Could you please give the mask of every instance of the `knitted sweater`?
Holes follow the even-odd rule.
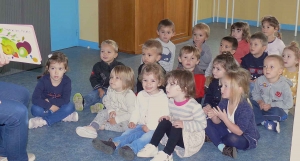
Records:
[[[103,103],[107,110],[108,114],[113,111],[117,112],[116,113],[116,115],[115,120],[117,124],[124,121],[129,121],[131,115],[135,108],[135,106],[136,96],[132,90],[125,90],[121,92],[118,92],[109,87],[106,94],[103,98]]]

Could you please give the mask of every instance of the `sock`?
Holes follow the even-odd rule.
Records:
[[[93,122],[90,124],[94,129],[99,130],[100,127],[99,124],[95,123],[97,122]]]
[[[218,148],[222,153],[225,146],[224,144],[220,144],[219,143]]]
[[[266,121],[264,121],[260,123],[262,124],[263,125],[264,125]]]

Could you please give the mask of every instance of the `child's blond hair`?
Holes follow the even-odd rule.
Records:
[[[193,73],[189,71],[185,70],[174,70],[167,73],[166,78],[167,82],[175,83],[178,84],[181,89],[181,90],[185,92],[185,97],[188,98],[194,98],[195,94],[195,85]]]
[[[64,53],[60,52],[54,52],[48,59],[46,63],[45,71],[44,71],[43,75],[47,74],[49,73],[48,69],[49,69],[50,64],[55,63],[63,63],[63,64],[65,68],[65,70],[66,70],[70,69],[68,67],[68,59],[66,55]]]
[[[164,19],[160,21],[158,25],[157,30],[158,32],[161,28],[162,27],[168,27],[172,28],[173,33],[175,30],[175,26],[173,22],[169,19]]]
[[[118,47],[117,43],[113,40],[106,40],[102,41],[101,45],[106,44],[112,46],[115,52],[118,53]]]
[[[257,32],[253,34],[253,36],[252,34],[250,38],[251,40],[255,39],[259,39],[261,41],[262,45],[263,46],[267,46],[268,44],[268,39],[266,35],[261,32]]]
[[[263,60],[265,61],[270,58],[273,58],[277,60],[281,69],[284,69],[284,62],[282,56],[276,55],[269,55]]]
[[[248,23],[246,22],[236,22],[232,24],[231,27],[231,31],[230,35],[232,35],[232,30],[237,29],[241,29],[242,33],[242,39],[247,41],[248,42],[249,42],[251,34],[250,33],[250,28]]]
[[[263,25],[264,22],[268,22],[270,25],[270,26],[274,27],[275,30],[277,30],[277,34],[276,37],[280,39],[282,39],[282,36],[280,32],[279,33],[280,29],[280,24],[276,17],[272,16],[266,16],[264,17],[263,17],[261,21],[261,25]]]
[[[162,48],[163,48],[161,44],[158,40],[152,39],[147,40],[144,44],[143,43],[142,49],[145,49],[156,48],[157,52],[158,55],[162,55]]]
[[[210,35],[210,28],[207,24],[203,23],[198,23],[200,24],[196,24],[193,28],[192,31],[193,33],[195,29],[197,29],[205,31],[207,39]]]
[[[300,58],[300,52],[299,45],[296,41],[292,41],[290,44],[290,45],[287,46],[283,49],[286,50],[284,49],[288,49],[292,51],[293,51],[296,58],[298,61]],[[297,62],[296,67],[300,66],[299,65],[299,60],[298,63]]]
[[[148,64],[144,64],[144,66],[142,68],[140,75],[139,74],[138,78],[141,83],[143,79],[143,75],[148,75],[152,74],[158,79],[160,86],[164,86],[165,84],[165,78],[164,69],[157,63],[150,63]]]
[[[179,53],[179,57],[180,57],[185,53],[193,53],[193,55],[195,55],[198,61],[200,58],[200,53],[199,49],[196,48],[196,47],[189,45],[185,46],[183,46],[180,51]]]
[[[123,85],[122,89],[124,90],[126,89],[130,89],[132,90],[134,86],[134,73],[133,69],[124,65],[118,65],[116,66],[112,69],[111,74],[113,73],[121,79]]]

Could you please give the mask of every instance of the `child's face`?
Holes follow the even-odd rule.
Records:
[[[168,43],[170,40],[174,35],[175,34],[172,28],[173,27],[166,26],[162,26],[157,32],[158,35],[160,40],[166,43]]]
[[[184,69],[189,71],[193,71],[195,67],[199,62],[201,60],[197,59],[197,58],[193,52],[189,53],[185,53],[187,52],[183,53],[182,54],[180,57],[178,57],[179,62],[181,62],[183,66]]]
[[[146,73],[143,75],[142,84],[144,91],[145,91],[150,95],[151,95],[155,94],[159,92],[159,86],[161,86],[161,85],[159,81],[155,76],[153,73]]]
[[[213,66],[212,73],[214,78],[216,79],[220,79],[224,77],[226,73],[226,70],[222,67],[220,63],[214,63]]]
[[[283,52],[283,55],[282,53],[284,63],[284,67],[287,68],[295,67],[296,65],[297,63],[298,65],[299,61],[296,57],[294,52],[293,51],[289,49],[285,49]]]
[[[170,78],[167,82],[166,89],[167,96],[168,98],[172,98],[177,101],[179,100],[183,101],[181,100],[185,98],[185,92],[181,90],[180,86],[178,85],[177,81],[175,81]]]
[[[232,36],[238,40],[236,41],[241,41],[242,40],[242,36],[243,32],[241,28],[234,28],[236,29],[232,29],[231,33],[231,37]]]
[[[250,51],[253,56],[256,57],[256,58],[261,56],[265,50],[266,48],[266,46],[263,46],[261,40],[259,39],[250,39]]]
[[[50,72],[50,77],[52,84],[56,83],[60,83],[62,79],[64,74],[66,71],[65,65],[62,63],[58,63],[54,62],[56,63],[51,63],[48,69],[49,74]]]
[[[277,31],[277,29],[270,25],[269,22],[265,21],[266,22],[263,22],[262,28],[262,32],[268,37],[270,37],[271,36],[272,38]]]
[[[220,54],[225,51],[229,51],[232,55],[235,54],[236,49],[235,51],[232,47],[232,43],[228,41],[224,40],[221,40],[220,47],[219,48],[219,52]]]
[[[102,44],[101,46],[100,55],[101,60],[109,64],[113,62],[114,60],[118,55],[118,54],[111,45],[106,44]]]
[[[278,60],[274,58],[265,58],[264,62],[263,71],[264,76],[267,78],[270,83],[272,83],[276,82],[279,78],[283,71],[283,70],[280,66]]]
[[[200,29],[194,29],[193,34],[193,40],[195,44],[197,44],[202,45],[204,42],[205,41],[208,39],[205,31]]]
[[[118,92],[119,92],[123,91],[123,83],[121,79],[118,75],[115,74],[115,72],[111,72],[110,77],[109,83],[111,88]]]
[[[142,50],[142,61],[146,64],[158,62],[161,59],[161,55],[159,55],[156,48],[145,48],[143,49]]]
[[[224,98],[229,99],[231,96],[231,92],[230,88],[231,90],[230,81],[228,78],[224,77],[225,78],[221,79],[221,86],[222,84],[221,90],[221,94],[222,98]]]

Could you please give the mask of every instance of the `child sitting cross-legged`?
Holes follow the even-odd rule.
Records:
[[[103,99],[103,103],[106,109],[99,111],[97,115],[92,122],[88,126],[78,127],[76,128],[76,132],[79,136],[87,138],[97,138],[97,130],[109,130],[119,132],[124,132],[127,128],[128,122],[129,124],[129,119],[131,115],[135,108],[135,103],[136,97],[132,89],[134,85],[134,74],[133,70],[129,67],[122,65],[118,65],[113,68],[110,75],[109,86],[106,94]]]
[[[96,149],[108,154],[112,154],[117,148],[120,156],[121,156],[127,160],[133,160],[136,154],[147,144],[148,144],[158,124],[158,121],[161,116],[169,115],[168,100],[167,96],[162,89],[159,89],[160,86],[164,84],[164,75],[162,67],[156,63],[150,63],[144,65],[141,72],[139,78],[142,83],[144,90],[138,93],[135,105],[135,109],[132,114],[130,118],[128,126],[129,128],[122,135],[106,141],[95,139],[91,142]]]
[[[159,120],[160,121],[157,127],[149,144],[148,144],[136,155],[139,157],[154,157],[151,161],[173,161],[172,154],[174,149],[179,157],[189,157],[193,155],[199,151],[204,143],[205,133],[204,129],[205,129],[207,124],[205,115],[200,104],[193,98],[195,93],[195,87],[194,82],[193,75],[190,71],[184,70],[175,70],[168,73],[166,77],[167,81],[166,91],[169,98],[169,103],[170,115],[166,115],[162,116]],[[158,151],[157,147],[159,143],[165,135],[164,141],[167,135],[167,139],[168,138],[163,151]]]

